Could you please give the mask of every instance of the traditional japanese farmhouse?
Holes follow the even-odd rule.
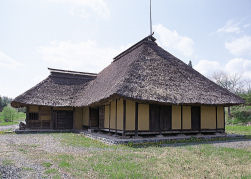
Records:
[[[225,132],[224,107],[241,104],[244,102],[241,98],[216,84],[208,79],[192,68],[157,45],[154,37],[150,35],[137,43],[114,58],[112,63],[98,74],[69,71],[54,69],[49,69],[51,73],[46,79],[24,93],[14,99],[12,103],[12,107],[27,107],[26,123],[28,129],[89,129],[105,131],[125,135],[131,135],[181,133],[216,132]]]

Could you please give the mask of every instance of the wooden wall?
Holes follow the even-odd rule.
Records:
[[[109,127],[109,118],[110,116],[109,111],[110,105],[105,105],[105,117],[104,124],[104,128],[108,129]]]
[[[126,130],[135,130],[135,102],[134,102],[130,100],[126,100]]]
[[[216,129],[216,107],[214,106],[201,106],[201,129]]]
[[[179,106],[173,105],[172,108],[172,129],[181,129],[181,106]]]
[[[191,129],[191,106],[183,106],[182,109],[182,129],[189,129],[187,130]]]
[[[112,101],[111,104],[111,109],[110,124],[110,128],[112,129],[116,129],[116,120],[115,122],[116,118],[116,101]]]
[[[217,127],[218,129],[222,129],[226,126],[223,125],[225,125],[224,118],[224,107],[222,106],[217,106]]]
[[[138,130],[140,131],[144,130],[143,131],[149,130],[149,104],[139,104],[138,109]]]
[[[74,118],[73,125],[74,129],[81,129],[85,126],[89,126],[89,117],[90,112],[89,107],[76,108],[66,107],[52,107],[54,108],[43,106],[32,106],[32,105],[28,107],[30,113],[39,113],[39,121],[51,121],[52,113],[51,109],[56,110],[74,110]],[[224,106],[215,106],[203,105],[199,107],[201,111],[200,116],[201,130],[212,130],[217,128],[220,129],[224,129],[225,125],[224,118]],[[112,101],[111,105],[107,104],[104,109],[105,110],[104,119],[104,128],[109,130],[109,124],[111,129],[115,130],[117,125],[117,130],[123,131],[124,127],[124,101],[121,97],[121,99],[117,99],[117,107],[116,104],[116,100]],[[172,109],[171,130],[191,130],[191,106],[182,105],[182,107],[179,105],[172,105]],[[149,110],[149,104],[142,104],[138,103],[138,131],[150,131]],[[129,100],[125,100],[126,104],[126,110],[125,117],[126,115],[125,130],[128,131],[135,131],[135,110],[136,102]]]
[[[82,118],[83,122],[84,127],[85,126],[89,126],[89,107],[83,107],[83,116],[82,114],[83,120]]]
[[[82,129],[83,125],[83,108],[75,108],[74,112],[73,116],[74,114],[73,123],[73,127],[74,129],[78,129],[78,130]]]
[[[118,101],[117,99],[117,129],[119,130],[123,130],[123,99],[119,99]]]

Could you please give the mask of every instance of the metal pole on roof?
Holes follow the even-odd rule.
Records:
[[[150,34],[151,36],[153,32],[152,31],[152,0],[150,0]]]
[[[152,35],[152,20],[151,7],[151,0],[150,1],[150,35]]]

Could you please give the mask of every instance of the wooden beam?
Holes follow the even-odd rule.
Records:
[[[116,98],[116,102],[115,113],[115,132],[117,135],[117,100]]]
[[[126,100],[123,100],[123,135],[125,135],[126,127]]]
[[[89,123],[88,126],[89,124],[89,129],[91,129],[91,107],[89,107]]]
[[[181,105],[181,130],[183,130],[183,105]]]
[[[224,117],[224,133],[225,131],[225,107],[223,105]]]
[[[50,110],[51,108],[51,117],[50,128],[53,129],[54,120],[53,115],[53,108],[51,106]]]
[[[28,123],[29,119],[29,106],[26,106],[26,118],[25,123],[26,121],[26,125],[29,129],[29,121]],[[28,125],[27,126],[27,124],[28,124]]]
[[[111,103],[110,101],[109,108],[109,134],[111,130],[110,127],[111,114]]]
[[[218,127],[217,124],[217,119],[218,121],[217,116],[217,106],[215,107],[216,113],[216,132]]]
[[[40,120],[40,106],[38,106],[38,119],[40,122],[40,130],[42,127],[42,120]]]
[[[161,129],[162,131],[161,122],[161,105],[158,105],[158,110],[159,108],[158,112],[159,112],[158,118],[159,117],[158,121],[159,123],[159,133],[161,136]]]
[[[75,129],[75,125],[74,127],[75,123],[75,107],[73,107],[73,125],[72,123],[73,129]]]
[[[135,102],[135,136],[138,136],[138,102]]]

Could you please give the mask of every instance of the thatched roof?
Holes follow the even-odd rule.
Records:
[[[92,80],[96,78],[97,74],[77,72],[73,71],[68,71],[48,68],[52,73],[44,80],[29,90],[17,97],[13,100],[12,105],[16,107],[23,106],[27,104],[39,105],[50,106],[72,106],[74,97],[78,91],[78,90],[83,88]]]
[[[51,104],[59,106],[62,105],[81,106],[85,106],[102,102],[113,96],[118,96],[132,99],[140,101],[165,103],[174,104],[188,104],[229,105],[240,104],[244,102],[241,98],[214,83],[189,66],[160,47],[154,42],[155,40],[152,36],[148,36],[136,44],[117,56],[111,64],[98,74],[96,78],[88,83],[84,83],[80,85],[71,85],[65,84],[63,92],[56,92],[52,90],[54,83],[48,83],[46,86],[48,91],[38,90],[43,84],[43,82],[34,87],[29,94],[36,93],[35,95],[30,95],[29,100],[22,100],[27,97],[27,92],[14,100],[17,102],[22,101],[28,104],[34,101],[38,104],[42,104],[44,105]],[[68,91],[69,93],[65,94],[64,91]],[[49,79],[45,79],[50,81],[51,77]],[[53,93],[51,96],[51,89]]]

